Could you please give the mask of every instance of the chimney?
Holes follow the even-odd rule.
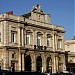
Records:
[[[13,11],[8,11],[10,12],[6,12],[6,14],[11,15],[13,15]]]

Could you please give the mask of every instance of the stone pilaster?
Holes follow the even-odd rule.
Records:
[[[21,37],[22,41],[22,46],[24,46],[24,29],[22,27],[22,31],[21,35],[22,33],[22,39]]]
[[[33,36],[33,45],[37,45],[37,34],[35,30],[34,29]]]
[[[17,37],[18,41],[18,45],[20,46],[20,27],[18,27],[18,33]]]
[[[22,71],[24,71],[24,53],[22,53]]]
[[[30,70],[35,71],[36,71],[36,59],[35,55],[33,55],[32,60],[32,69]]]
[[[58,57],[56,55],[55,59],[56,65],[55,64],[56,68],[56,71],[58,71]]]
[[[55,73],[56,71],[56,64],[55,55],[52,55],[52,72]]]
[[[4,43],[4,25],[2,20],[1,25],[1,41],[3,45]]]
[[[19,57],[18,68],[21,72],[21,57],[20,48],[19,50],[19,56],[18,54]]]
[[[46,68],[47,64],[46,61],[47,63],[46,58],[46,56],[44,54],[42,57],[42,72],[46,72]]]
[[[3,69],[7,70],[9,66],[9,51],[7,51],[6,47],[4,47],[3,52],[3,62],[4,66],[3,64]]]
[[[7,21],[4,21],[4,45],[8,45],[9,37],[9,26]]]

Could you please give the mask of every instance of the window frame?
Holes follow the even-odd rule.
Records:
[[[63,48],[62,47],[62,39],[58,39],[57,42],[57,49]]]
[[[16,40],[16,33],[18,32],[14,31],[11,31],[11,41],[12,43],[16,43],[17,38]]]
[[[26,45],[30,45],[30,34],[27,33],[26,36]]]
[[[47,35],[47,47],[52,47],[52,36],[50,34]],[[50,44],[48,45],[48,44]],[[49,43],[48,43],[49,42]]]
[[[37,46],[41,46],[41,37],[38,33],[37,36]]]

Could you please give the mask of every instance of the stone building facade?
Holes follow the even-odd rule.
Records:
[[[65,54],[64,45],[64,28],[61,26],[57,26],[53,24],[50,23],[50,16],[49,14],[45,14],[45,12],[40,9],[40,5],[36,4],[30,12],[21,16],[17,16],[13,15],[13,12],[8,12],[4,14],[0,14],[0,68],[3,69],[10,69],[18,71],[32,71],[49,72],[49,71],[53,73],[54,72],[59,71],[63,71],[65,68],[65,59],[64,52]]]
[[[75,74],[75,37],[74,35],[73,39],[69,40],[66,40],[65,43],[65,51],[67,52],[67,56],[65,57],[67,57],[66,66],[67,70],[71,72],[74,72]]]

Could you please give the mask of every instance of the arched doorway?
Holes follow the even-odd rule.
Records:
[[[25,71],[31,71],[31,59],[30,55],[29,55],[25,57]]]
[[[36,68],[37,72],[41,72],[42,70],[42,60],[41,56],[38,56],[36,60]]]
[[[47,60],[47,72],[53,73],[52,72],[52,61],[51,57],[48,57]]]

